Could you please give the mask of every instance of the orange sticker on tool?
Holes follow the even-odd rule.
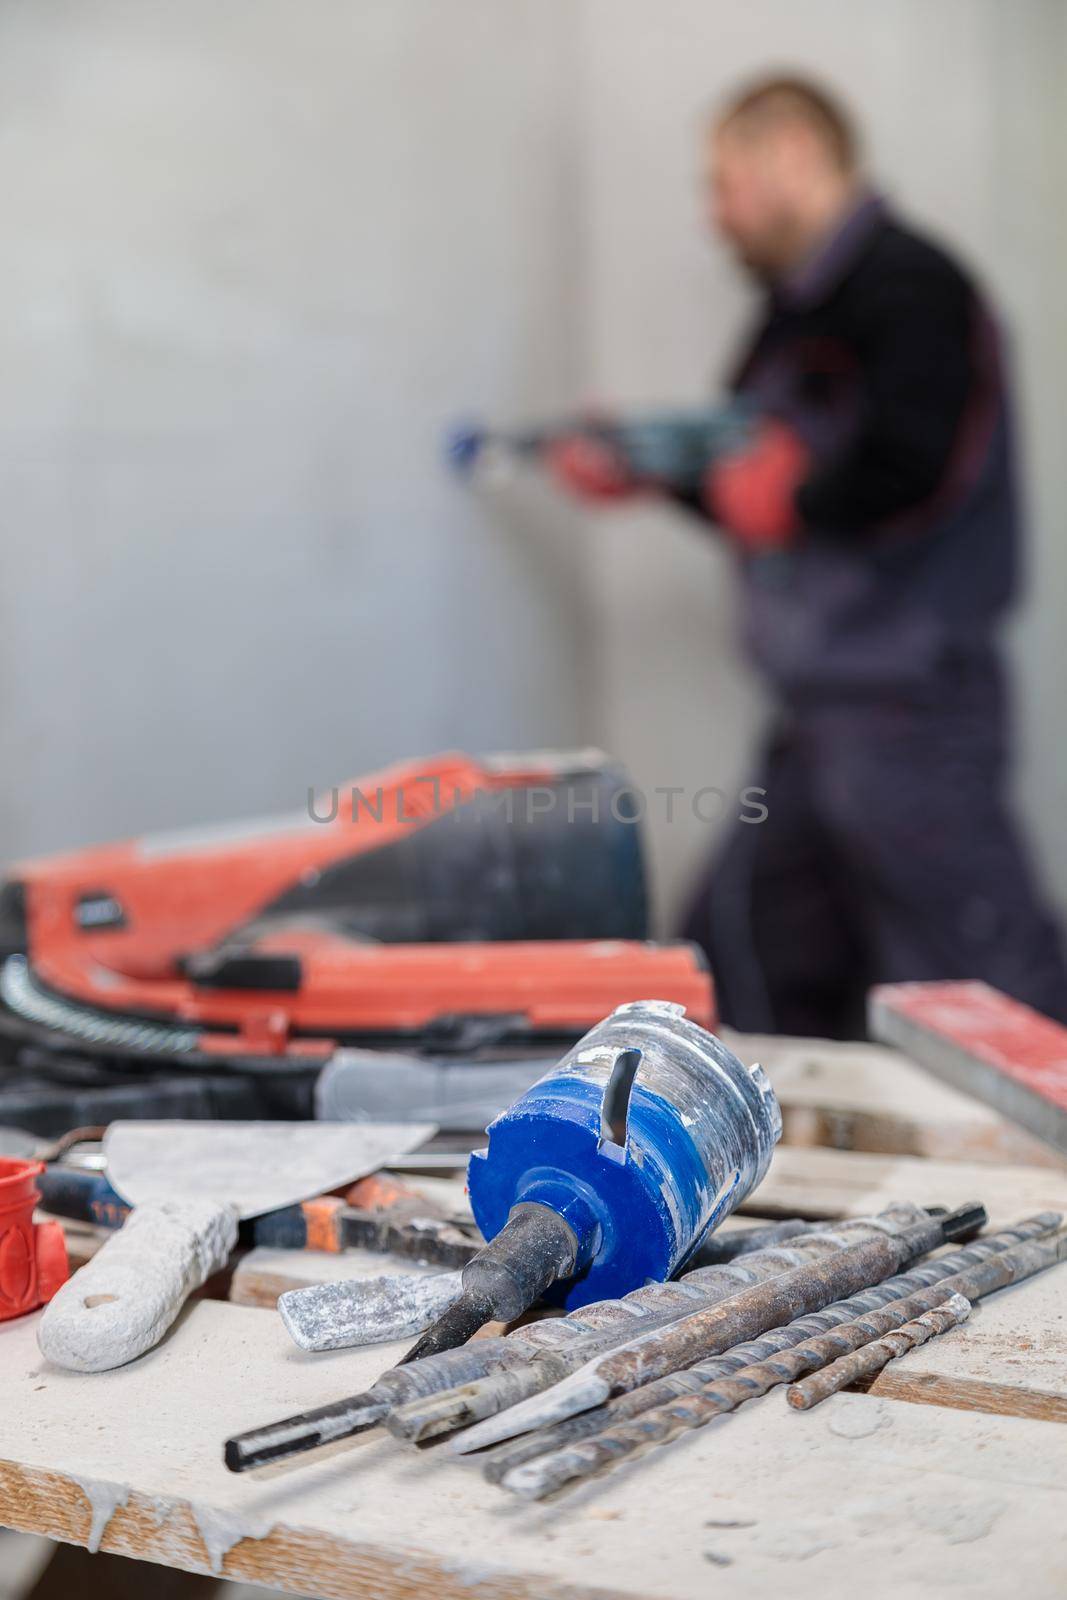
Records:
[[[338,1254],[341,1248],[339,1213],[344,1207],[344,1201],[331,1195],[303,1202],[302,1209],[306,1226],[306,1248]]]

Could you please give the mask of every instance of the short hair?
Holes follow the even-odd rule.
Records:
[[[852,172],[858,164],[860,153],[859,140],[853,120],[836,96],[813,81],[799,76],[782,75],[760,79],[734,95],[719,111],[714,124],[720,131],[732,127],[760,132],[789,121],[802,121],[818,135],[842,170]]]

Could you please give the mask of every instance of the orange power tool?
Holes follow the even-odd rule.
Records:
[[[19,866],[0,892],[0,1047],[93,1056],[127,1067],[139,1063],[265,1073],[319,1068],[342,1043],[473,1053],[486,1046],[527,1049],[574,1038],[626,1000],[654,997],[679,1002],[703,1026],[714,1025],[711,980],[694,946],[649,944],[640,835],[625,774],[595,754],[473,758],[457,754],[403,764],[316,798],[298,818],[104,846]]]

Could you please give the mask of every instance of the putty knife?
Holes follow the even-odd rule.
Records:
[[[170,1326],[188,1295],[225,1264],[236,1240],[238,1222],[346,1185],[417,1147],[436,1131],[433,1124],[361,1124],[312,1122],[126,1122],[114,1122],[103,1139],[109,1179],[120,1196],[134,1207],[123,1227],[62,1288],[43,1313],[37,1339],[45,1357],[75,1371],[101,1371],[120,1366],[152,1348]]]

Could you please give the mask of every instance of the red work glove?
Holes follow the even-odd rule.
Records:
[[[560,487],[579,498],[600,503],[618,501],[639,492],[643,485],[629,473],[625,465],[610,445],[588,434],[577,433],[558,440],[546,450],[546,462],[553,477]]]
[[[744,450],[721,459],[709,469],[704,482],[704,502],[711,516],[748,551],[755,553],[783,548],[793,542],[801,528],[794,501],[795,491],[811,471],[811,454],[799,436],[785,424],[772,419],[761,424],[754,442]]]

